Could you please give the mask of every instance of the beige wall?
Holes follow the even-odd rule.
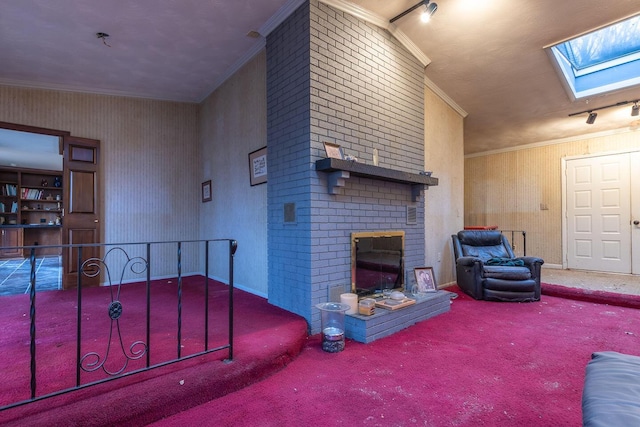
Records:
[[[266,56],[263,50],[199,105],[110,96],[0,86],[0,121],[69,131],[76,136],[98,139],[102,143],[101,180],[103,184],[102,223],[103,241],[111,243],[125,242],[225,238],[237,238],[239,247],[235,260],[237,285],[259,295],[267,294],[267,185],[249,186],[248,153],[266,145]],[[434,267],[439,285],[455,280],[449,236],[462,227],[463,195],[463,143],[462,118],[436,95],[427,89],[425,95],[425,168],[439,178],[439,185],[425,191],[426,243],[425,265]],[[226,259],[212,258],[212,276],[226,280]],[[213,198],[212,202],[200,203],[201,182],[212,179]]]
[[[102,184],[101,223],[102,241],[108,243],[198,239],[198,211],[200,204],[200,180],[198,156],[198,104],[192,104],[90,94],[0,86],[0,121],[68,131],[75,136],[101,140],[100,179]],[[155,274],[163,274],[162,270],[155,270]]]
[[[425,266],[433,266],[437,284],[442,285],[455,281],[455,271],[450,236],[462,228],[464,207],[463,188],[464,180],[463,133],[463,118],[427,87],[425,93],[425,169],[433,172],[433,176],[439,178],[439,185],[425,190]]]
[[[267,185],[249,186],[248,153],[266,145],[266,53],[262,51],[203,102],[200,116],[201,152],[201,180],[211,179],[213,184],[213,201],[202,205],[200,222],[201,238],[232,237],[238,240],[239,246],[235,261],[236,270],[235,285],[266,297],[267,289]],[[425,166],[440,180],[438,186],[425,191],[426,240],[425,264],[434,267],[439,285],[455,281],[455,271],[452,256],[450,235],[463,227],[463,172],[464,168],[463,145],[463,118],[430,90],[425,90]],[[225,273],[218,259],[217,272]]]
[[[526,230],[527,234],[527,255],[539,256],[544,259],[547,266],[561,266],[564,251],[562,245],[562,158],[634,150],[640,150],[640,135],[636,132],[626,132],[607,136],[589,137],[551,144],[528,147],[513,151],[468,157],[465,161],[465,208],[464,221],[465,225],[497,225],[502,229]],[[547,210],[541,209],[541,205],[546,205]]]
[[[201,180],[212,180],[213,200],[202,205],[200,224],[200,238],[235,238],[239,245],[235,260],[234,282],[236,286],[265,297],[267,293],[267,184],[250,187],[248,153],[266,146],[266,54],[264,50],[246,64],[203,102],[199,121],[201,131],[200,146],[201,156],[199,170]],[[215,266],[214,277],[226,280],[226,258],[212,260]]]

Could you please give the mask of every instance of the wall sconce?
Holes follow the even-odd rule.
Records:
[[[421,6],[425,6],[425,11],[422,13],[421,18],[422,22],[428,22],[433,14],[435,13],[438,7],[436,3],[432,3],[428,0],[422,0],[417,4],[406,10],[400,14],[392,18],[389,22],[392,23],[410,13]]]

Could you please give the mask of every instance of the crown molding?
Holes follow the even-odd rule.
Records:
[[[423,67],[427,67],[431,62],[430,58],[403,32],[394,24],[388,24],[387,30],[417,59],[422,63]]]
[[[425,85],[453,109],[463,118],[466,118],[469,114],[461,107],[450,97],[443,91],[432,81],[427,77],[425,75],[424,79]]]
[[[210,92],[199,101],[202,102],[224,83],[228,79],[238,71],[256,55],[264,49],[266,45],[266,37],[303,4],[307,0],[290,0],[285,4],[258,29],[260,36],[259,40],[240,58],[215,81]]]
[[[363,8],[345,0],[319,0],[320,2],[354,16],[388,31],[417,59],[421,62],[424,67],[428,66],[431,62],[430,58],[412,41],[394,24],[390,24],[388,19],[367,10]]]
[[[573,142],[582,141],[588,139],[605,137],[629,133],[638,131],[627,127],[591,133],[588,133],[574,136],[551,140],[527,144],[482,152],[470,154],[464,156],[464,159],[480,157],[528,149]]]
[[[197,102],[202,102],[205,100],[228,79],[231,77],[256,55],[265,49],[266,43],[266,39],[262,37],[250,48],[250,50],[244,53],[237,61],[215,80],[211,90],[201,99]]]
[[[257,30],[264,38],[268,35],[293,13],[297,9],[307,0],[289,0]]]
[[[126,91],[110,89],[100,89],[100,88],[43,82],[24,81],[16,79],[0,79],[0,85],[11,87],[16,87],[28,89],[48,90],[64,92],[111,96],[115,96],[173,102],[188,103],[194,104],[200,102],[194,99],[182,97],[172,97],[156,96],[145,93],[140,93],[132,91]]]
[[[350,14],[355,17],[375,25],[384,29],[388,29],[389,25],[390,25],[387,19],[370,11],[348,1],[342,0],[319,0],[320,2],[339,10]]]

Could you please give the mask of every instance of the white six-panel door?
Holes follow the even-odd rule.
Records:
[[[630,166],[631,154],[623,153],[570,160],[566,161],[566,176],[567,264],[568,268],[607,272],[632,273],[631,173]],[[636,236],[636,242],[640,240],[640,236]]]
[[[631,174],[630,182],[631,200],[631,229],[632,251],[632,274],[640,274],[640,152],[635,152],[630,154]]]

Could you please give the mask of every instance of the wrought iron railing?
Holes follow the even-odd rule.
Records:
[[[510,235],[509,241],[516,256],[526,256],[526,231],[522,230],[504,230],[500,229],[501,233]]]
[[[2,336],[2,341],[28,342],[28,360],[24,360],[25,351],[16,350],[16,355],[10,354],[12,346],[6,346],[2,356],[11,362],[0,366],[1,375],[3,367],[22,372],[29,379],[10,383],[11,393],[4,393],[0,385],[0,395],[12,394],[18,398],[5,397],[0,400],[0,410],[6,409],[110,381],[213,352],[227,351],[225,363],[233,360],[233,327],[234,257],[238,242],[230,239],[111,244],[42,246],[20,247],[29,257],[28,312],[29,326],[28,337],[16,336],[20,331],[12,331],[10,336]],[[44,293],[39,291],[37,260],[47,249],[70,255],[62,260],[76,266],[74,290],[60,290],[66,299],[73,298],[58,310],[75,310],[75,343],[61,342],[55,346],[63,347],[76,346],[72,356],[60,358],[73,366],[55,368],[65,372],[75,371],[75,382],[70,386],[43,383],[42,377],[51,377],[52,362],[46,359],[60,354],[47,343],[53,340],[65,341],[62,337],[43,334],[41,326],[51,320],[42,316],[56,317],[57,308],[36,303]],[[28,386],[28,396],[15,388],[23,385]],[[86,287],[90,281],[99,282],[99,287]],[[175,338],[175,353],[167,349]],[[198,322],[185,322],[185,313],[193,320],[197,318]],[[23,301],[6,299],[8,305]],[[190,304],[188,314],[183,310],[186,302]],[[67,322],[73,315],[65,312]],[[210,328],[210,323],[215,323],[218,328]],[[26,363],[29,367],[28,371],[22,368]],[[210,274],[221,279],[210,279]],[[128,321],[122,321],[126,312]],[[212,272],[211,263],[216,271]]]

